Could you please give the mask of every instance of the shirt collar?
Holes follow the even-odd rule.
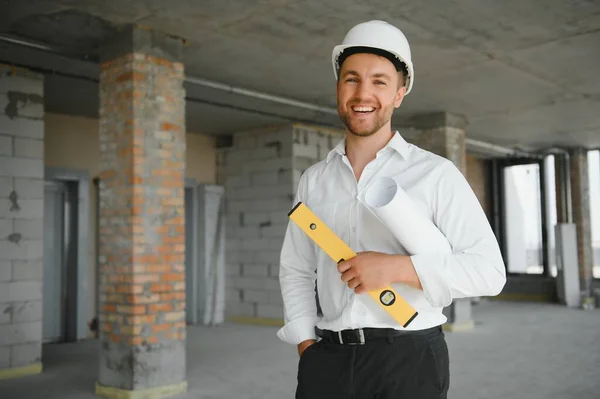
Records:
[[[396,131],[391,139],[383,149],[378,152],[378,155],[385,152],[390,148],[397,152],[406,160],[408,156],[409,145],[408,144],[398,131]],[[346,139],[344,137],[328,154],[326,159],[327,163],[336,155],[345,155],[345,143]]]
[[[326,160],[328,164],[332,158],[337,154],[341,155],[345,155],[345,143],[346,139],[344,137],[328,154]]]

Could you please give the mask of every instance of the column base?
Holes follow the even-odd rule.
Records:
[[[581,298],[581,309],[586,310],[594,310],[596,307],[596,298],[593,296],[587,296],[583,295]]]
[[[95,394],[98,396],[109,399],[160,399],[184,393],[187,391],[187,381],[170,385],[138,390],[125,390],[112,387],[103,386],[98,383],[96,385]]]
[[[461,298],[459,299],[454,299],[451,304],[443,309],[443,313],[447,317],[447,321],[443,327],[443,331],[456,332],[469,330],[474,328],[475,324],[472,315],[472,307],[471,302],[472,298]]]
[[[600,289],[596,289],[595,288],[593,297],[595,298],[595,306],[596,308],[600,308]]]
[[[0,380],[18,378],[41,373],[43,368],[41,363],[35,363],[30,365],[20,367],[4,369],[0,369]]]
[[[475,325],[474,321],[466,321],[468,322],[458,323],[447,323],[442,326],[443,331],[446,332],[460,332],[467,331],[473,329],[474,329]]]

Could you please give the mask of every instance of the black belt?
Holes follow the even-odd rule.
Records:
[[[441,331],[441,326],[434,327],[422,330],[398,330],[390,328],[364,328],[348,330],[335,331],[315,329],[318,336],[325,340],[336,344],[357,345],[362,345],[373,340],[385,338],[390,340],[394,337],[400,336],[417,335],[427,335]]]

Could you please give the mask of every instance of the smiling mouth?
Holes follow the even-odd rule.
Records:
[[[367,106],[352,106],[351,109],[354,112],[358,114],[364,115],[369,114],[375,111],[375,107]]]

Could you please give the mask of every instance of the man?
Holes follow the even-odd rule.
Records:
[[[336,264],[293,222],[288,225],[281,253],[280,278],[286,324],[278,333],[279,339],[297,346],[299,355],[297,399],[378,398],[406,398],[415,399],[446,398],[449,385],[449,355],[441,326],[446,320],[441,310],[450,304],[453,298],[498,295],[505,283],[505,268],[496,240],[478,200],[463,176],[450,161],[408,143],[391,128],[391,117],[413,86],[414,74],[409,44],[401,31],[382,21],[370,21],[356,26],[348,32],[342,44],[333,50],[334,73],[337,80],[338,112],[346,127],[346,136],[326,159],[312,166],[301,176],[295,201],[302,201],[358,254],[355,258]],[[369,184],[380,176],[394,177],[415,203],[448,239],[454,253],[407,254],[402,245],[367,208],[364,202],[364,193]],[[380,308],[366,292],[382,288],[390,285],[418,311],[418,316],[405,328]],[[318,316],[315,298],[315,279],[322,316]]]

